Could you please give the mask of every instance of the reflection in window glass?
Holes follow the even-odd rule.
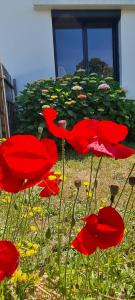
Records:
[[[56,32],[56,44],[57,58],[58,76],[62,76],[66,74],[72,74],[75,72],[78,67],[78,65],[82,67],[83,57],[83,49],[82,34],[82,30],[80,29],[57,29]]]
[[[109,76],[113,76],[113,54],[112,35],[112,28],[89,28],[87,32],[88,36],[88,68],[90,72],[95,72],[99,74],[100,75]]]

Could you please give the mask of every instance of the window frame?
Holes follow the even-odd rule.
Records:
[[[56,38],[56,30],[59,29],[69,29],[80,28],[82,29],[83,55],[84,66],[87,72],[88,68],[88,44],[87,29],[90,28],[112,28],[112,44],[113,50],[112,48],[113,56],[113,63],[114,79],[118,81],[118,83],[120,79],[119,66],[119,49],[118,44],[119,46],[118,33],[118,25],[121,15],[121,11],[119,10],[52,10],[52,17],[53,35],[54,47],[55,69],[55,73],[57,78],[58,76],[58,61],[57,57]],[[78,21],[78,23],[74,24],[74,19]]]

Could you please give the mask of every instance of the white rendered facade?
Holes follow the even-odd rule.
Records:
[[[79,0],[18,0],[0,0],[0,35],[1,39],[0,46],[0,60],[4,65],[12,76],[16,79],[18,91],[24,88],[25,83],[35,80],[44,78],[55,77],[55,64],[54,53],[53,34],[51,13],[51,9],[121,9],[121,19],[119,25],[119,45],[120,67],[120,81],[122,86],[128,90],[128,97],[135,99],[135,81],[134,83],[135,64],[135,0]]]

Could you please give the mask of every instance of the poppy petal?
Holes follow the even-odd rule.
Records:
[[[95,251],[97,247],[97,242],[89,232],[87,228],[87,226],[85,226],[78,234],[74,240],[73,240],[71,244],[76,250],[85,255],[89,255],[95,252]]]
[[[9,169],[11,169],[13,174],[17,177],[21,179],[34,179],[36,175],[37,177],[44,173],[45,168],[47,167],[49,170],[49,164],[48,157],[47,157],[42,144],[37,138],[31,135],[15,135],[10,138],[5,142],[2,144],[1,148],[2,156]]]
[[[115,147],[115,158],[118,159],[124,159],[129,157],[135,154],[135,150],[131,148],[121,144],[117,145]]]
[[[93,142],[88,145],[88,147],[89,151],[93,151],[95,155],[95,156],[100,157],[98,156],[104,155],[114,158],[115,158],[115,153],[116,155],[115,148],[116,147],[109,145],[111,144],[107,144],[99,143],[99,141],[97,140]]]
[[[118,245],[123,239],[124,235],[124,223],[121,217],[117,211],[113,208],[111,206],[103,208],[99,211],[98,218],[97,232],[98,238],[98,246],[102,249],[106,249],[110,247]]]
[[[100,121],[98,125],[98,135],[99,139],[107,143],[113,144],[117,144],[122,141],[124,140],[128,133],[128,129],[127,126],[115,123],[116,122],[104,120],[102,121]]]
[[[0,270],[0,282],[2,282],[5,277],[5,272]]]
[[[17,268],[19,264],[19,253],[15,246],[12,242],[4,240],[1,240],[0,243],[0,281],[1,281],[5,278],[3,277],[8,277],[12,276],[15,271]]]
[[[44,109],[42,113],[47,125],[48,130],[56,137],[59,138],[66,138],[69,133],[69,131],[55,124],[54,122],[58,114],[56,110],[53,108],[49,107],[49,108]]]
[[[51,166],[51,167],[57,162],[58,158],[58,154],[57,147],[54,141],[48,138],[45,138],[41,140],[41,142],[44,148],[44,153],[46,153],[46,157],[48,157],[48,161],[50,158]]]
[[[59,192],[59,188],[57,185],[52,187],[54,188],[52,190],[51,188],[46,186],[40,193],[39,195],[42,197],[56,196]]]

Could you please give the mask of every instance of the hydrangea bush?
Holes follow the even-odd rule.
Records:
[[[122,144],[128,133],[128,127],[109,120],[83,119],[79,121],[70,129],[66,128],[67,122],[63,119],[56,122],[59,115],[57,110],[52,107],[43,108],[42,116],[49,132],[61,141],[62,147],[62,173],[55,169],[58,158],[58,153],[56,144],[52,139],[39,137],[29,134],[14,135],[1,143],[0,148],[0,187],[2,194],[3,204],[7,203],[6,214],[0,221],[0,299],[30,299],[33,287],[33,293],[38,289],[38,295],[34,294],[34,299],[71,299],[102,299],[109,298],[117,299],[116,295],[124,295],[125,299],[132,299],[134,295],[134,287],[129,285],[130,288],[123,291],[122,286],[117,286],[118,290],[114,290],[113,285],[117,278],[121,279],[124,261],[123,254],[127,250],[122,248],[127,228],[131,227],[131,222],[134,211],[134,197],[135,177],[133,173],[135,167],[134,163],[120,192],[118,185],[111,183],[107,202],[97,199],[98,177],[101,164],[104,157],[117,160],[129,158],[135,154],[135,150]],[[65,141],[70,144],[75,152],[83,157],[85,154],[90,155],[90,168],[89,181],[84,183],[86,194],[80,208],[79,203],[79,195],[81,187],[81,179],[76,179],[74,183],[75,191],[64,191],[65,173]],[[119,208],[119,204],[128,183],[130,190],[125,203]],[[111,87],[106,83],[98,85],[98,90],[108,91]],[[65,192],[71,199],[69,208],[65,200]],[[93,175],[93,162],[96,156],[98,163]],[[77,84],[73,90],[81,90]],[[51,297],[48,290],[51,286],[52,292]],[[50,204],[53,197],[53,210]],[[134,248],[131,242],[130,252]]]
[[[86,74],[82,69],[73,76],[67,75],[62,78],[58,78],[55,80],[51,79],[47,80],[39,80],[27,84],[25,88],[17,98],[18,116],[18,120],[16,128],[16,132],[37,134],[37,130],[39,126],[45,126],[41,113],[42,107],[47,105],[54,107],[58,112],[61,119],[66,119],[68,123],[68,128],[72,127],[74,123],[84,118],[106,119],[127,125],[129,129],[129,137],[131,141],[135,140],[135,102],[127,99],[125,90],[116,82],[111,77],[103,78],[99,76],[96,73]]]

